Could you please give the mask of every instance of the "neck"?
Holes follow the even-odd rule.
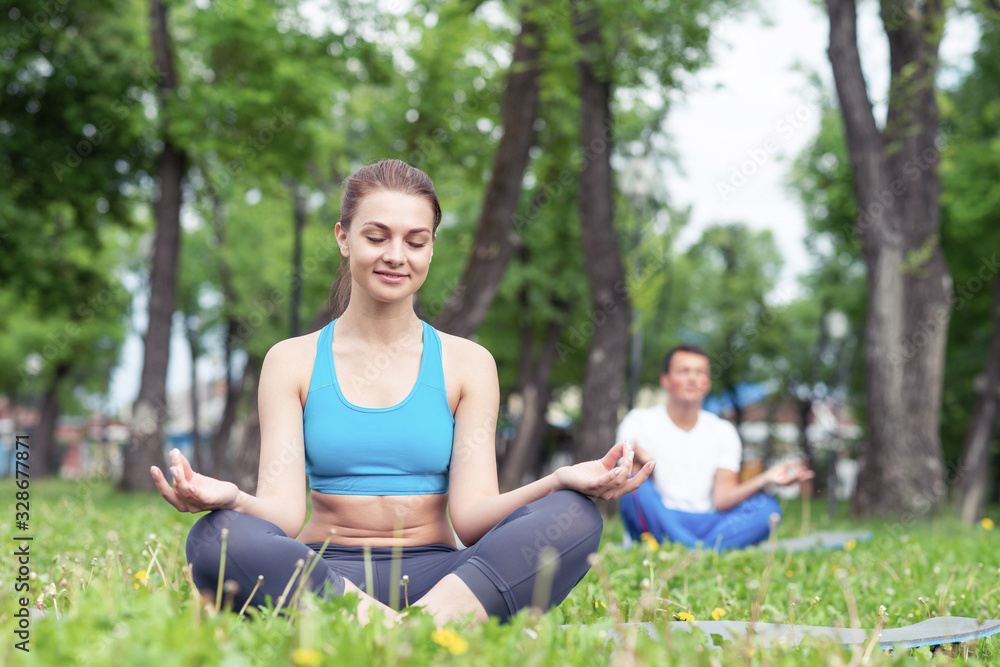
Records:
[[[696,425],[701,407],[701,403],[690,403],[673,400],[669,400],[666,407],[668,415],[675,425],[686,431],[690,431]]]
[[[352,299],[338,320],[337,328],[338,336],[349,335],[357,335],[372,343],[381,344],[389,344],[412,334],[419,322],[412,306],[412,301],[395,304],[364,304]]]

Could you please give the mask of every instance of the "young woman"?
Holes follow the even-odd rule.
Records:
[[[539,586],[549,590],[547,607],[560,603],[589,569],[588,556],[598,550],[603,519],[589,496],[613,500],[637,488],[651,474],[651,463],[629,480],[633,453],[624,443],[615,444],[603,459],[560,468],[551,475],[503,495],[498,492],[494,438],[499,399],[497,372],[492,355],[474,342],[438,332],[415,316],[412,299],[429,271],[441,209],[428,175],[396,159],[364,167],[346,180],[336,236],[343,259],[337,285],[350,288],[343,314],[320,331],[277,343],[263,361],[259,386],[261,449],[257,495],[248,495],[233,484],[197,474],[177,449],[169,454],[173,486],[157,466],[150,471],[162,496],[181,512],[213,511],[199,519],[187,538],[187,555],[197,587],[215,592],[220,568],[223,529],[227,529],[225,578],[239,584],[235,604],[244,604],[262,574],[264,578],[250,604],[277,600],[296,572],[297,561],[309,563],[322,551],[306,582],[308,589],[327,595],[360,594],[359,619],[367,620],[367,608],[397,600],[424,607],[440,623],[471,613],[481,622],[491,615],[504,620],[533,602],[542,553],[557,554],[556,572]],[[313,512],[305,526],[307,475]],[[467,548],[455,547],[455,534]]]

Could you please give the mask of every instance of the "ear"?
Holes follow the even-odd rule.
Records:
[[[660,386],[665,390],[669,389],[668,388],[669,378],[669,373],[661,373],[659,381]]]
[[[349,247],[347,241],[347,231],[343,226],[339,220],[335,226],[335,230],[334,230],[341,256],[345,257],[349,257]]]

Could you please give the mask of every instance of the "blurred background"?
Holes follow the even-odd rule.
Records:
[[[678,342],[696,343],[710,352],[714,392],[705,407],[735,422],[742,436],[747,474],[784,458],[805,457],[818,473],[813,492],[850,504],[856,515],[902,515],[949,510],[972,522],[1000,495],[996,429],[1000,368],[1000,94],[1000,41],[993,2],[811,2],[545,0],[541,2],[262,2],[255,0],[0,1],[0,476],[13,475],[15,438],[31,440],[31,476],[106,477],[128,490],[150,490],[148,468],[177,446],[203,471],[254,490],[260,441],[255,389],[264,353],[278,340],[311,332],[330,321],[328,295],[340,259],[333,239],[342,180],[359,166],[394,156],[432,176],[444,210],[431,276],[418,295],[418,313],[441,330],[480,341],[497,359],[502,393],[497,452],[501,485],[513,488],[559,465],[605,452],[626,409],[665,401],[658,379],[663,355]]]

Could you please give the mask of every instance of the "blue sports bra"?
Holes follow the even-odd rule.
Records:
[[[332,345],[335,320],[321,330],[308,394],[303,415],[306,467],[311,489],[330,494],[363,495],[416,495],[445,493],[448,489],[448,476],[454,433],[454,420],[445,389],[440,337],[434,328],[423,321],[423,348],[417,381],[407,397],[394,406],[383,408],[364,408],[348,402],[341,391],[333,361]]]

